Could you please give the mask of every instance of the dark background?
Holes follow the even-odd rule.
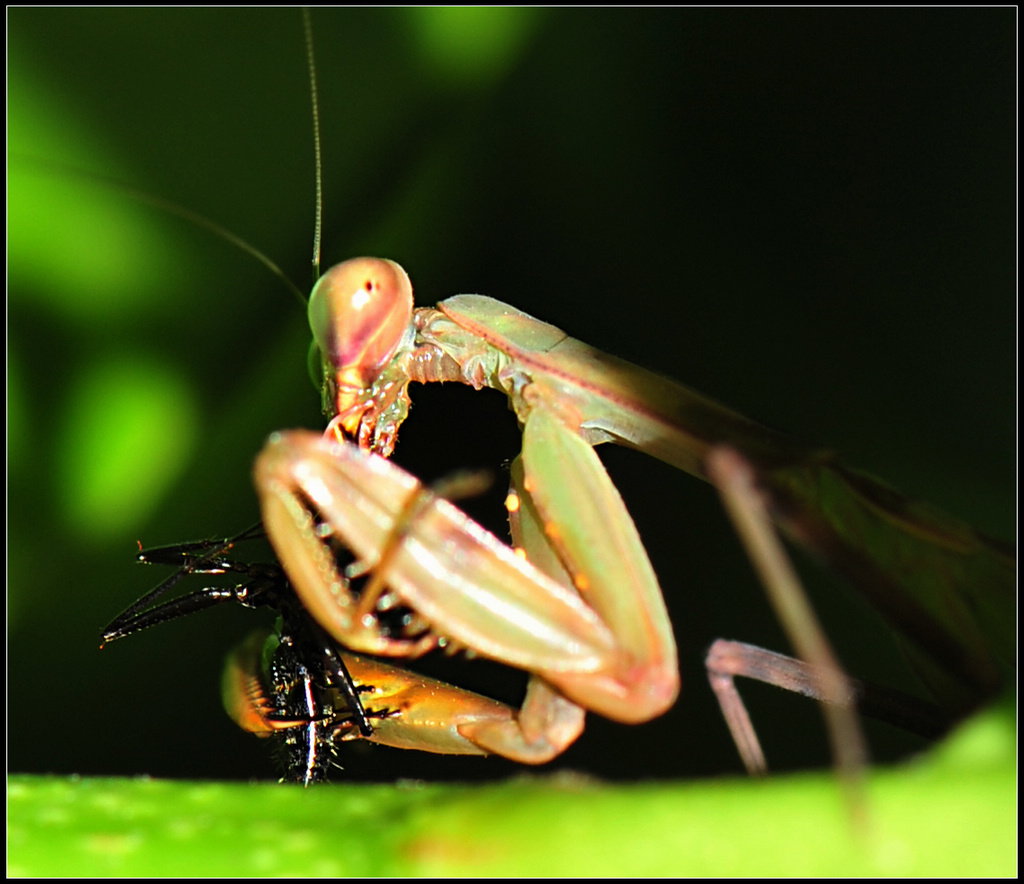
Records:
[[[458,13],[319,9],[314,15],[325,151],[325,262],[363,253],[391,256],[409,269],[421,304],[473,291],[503,299],[601,348],[683,381],[756,418],[840,450],[848,460],[1004,539],[1013,535],[1015,486],[1015,12],[1010,9],[687,10],[481,11],[460,37]],[[8,770],[30,772],[245,778],[274,776],[263,744],[236,729],[219,707],[219,673],[227,649],[267,618],[241,609],[208,612],[97,651],[99,628],[163,576],[132,564],[136,540],[150,545],[236,532],[257,518],[250,463],[271,429],[322,424],[304,365],[308,334],[299,304],[260,266],[216,237],[58,169],[61,164],[112,177],[205,215],[266,252],[306,289],[312,222],[312,151],[300,14],[281,10],[81,10],[9,9],[10,180],[27,197],[9,200]],[[703,650],[718,635],[787,648],[711,489],[640,454],[604,447],[600,452],[636,520],[668,599],[679,645],[685,692],[669,716],[632,728],[591,717],[580,741],[553,765],[621,779],[735,773],[740,767],[702,675]],[[416,408],[401,437],[400,460],[427,480],[468,465],[497,468],[517,452],[516,426],[501,397],[451,387],[415,390]],[[883,627],[829,575],[805,568],[825,624],[852,673],[912,687]],[[770,760],[780,768],[828,763],[820,716],[811,703],[754,686],[746,690]],[[340,779],[505,777],[519,768],[500,759],[439,759],[412,751],[343,751]],[[517,702],[523,677],[458,659],[446,674],[460,684]],[[153,390],[142,433],[111,407],[110,376]],[[870,733],[877,757],[895,758],[918,744],[881,728]],[[501,488],[473,508],[502,532]],[[107,258],[106,278],[85,266]]]

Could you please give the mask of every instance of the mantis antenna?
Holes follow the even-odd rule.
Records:
[[[120,192],[140,203],[147,204],[206,230],[251,256],[282,281],[304,307],[309,299],[276,263],[264,253],[233,232],[204,216],[172,201],[146,192],[109,177],[62,164],[48,163],[43,165],[46,171],[58,170],[83,180],[97,183]],[[309,8],[303,7],[303,18],[312,104],[315,164],[315,209],[312,266],[312,283],[316,283],[320,275],[320,250],[322,215],[322,169],[319,106],[312,27]],[[15,156],[19,161],[39,166],[33,159]]]
[[[320,276],[320,252],[322,213],[322,166],[319,109],[313,36],[310,11],[308,7],[303,7],[302,10],[311,96],[314,137],[315,173],[315,206],[314,235],[312,261],[312,284],[315,285]]]
[[[43,162],[12,153],[9,157],[22,164],[33,166],[45,174],[67,175],[82,182],[98,186],[121,193],[128,198],[184,220],[189,223],[206,230],[252,257],[281,281],[304,307],[309,299],[291,280],[278,264],[264,253],[235,233],[207,217],[170,200],[147,192],[108,176],[84,170],[71,165],[47,161]]]

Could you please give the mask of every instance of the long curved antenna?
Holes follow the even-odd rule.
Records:
[[[314,286],[320,277],[322,206],[322,166],[319,107],[313,37],[310,9],[304,6],[302,10],[307,54],[307,60],[310,82],[314,139],[315,167],[315,214],[312,265],[312,282]]]
[[[278,265],[265,254],[233,232],[208,218],[167,199],[145,192],[114,178],[88,171],[66,164],[48,161],[44,162],[32,158],[12,155],[17,162],[24,163],[51,174],[59,173],[115,190],[136,201],[151,206],[209,231],[254,258],[282,281],[304,307],[308,297],[295,285]]]

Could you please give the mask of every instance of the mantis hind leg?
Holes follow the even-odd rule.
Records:
[[[751,776],[761,776],[767,774],[767,765],[755,731],[734,682],[735,677],[751,678],[823,702],[830,701],[821,689],[823,680],[815,668],[800,660],[769,650],[741,642],[719,639],[712,644],[705,661],[709,679],[744,764]],[[845,701],[855,705],[860,714],[891,724],[928,739],[937,739],[949,729],[951,721],[938,706],[904,692],[848,677]]]
[[[732,448],[721,446],[711,450],[706,460],[707,473],[721,495],[725,507],[784,627],[799,656],[809,664],[809,681],[814,684],[813,695],[823,700],[823,710],[838,768],[851,781],[856,780],[866,764],[867,750],[854,705],[854,690],[833,653],[772,522],[756,484],[756,469]],[[731,673],[715,673],[709,666],[709,674],[742,757],[751,773],[765,773],[764,759],[755,734],[737,693],[731,685]]]

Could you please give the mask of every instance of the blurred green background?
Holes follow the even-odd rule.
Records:
[[[848,460],[1004,539],[1015,532],[1015,23],[1013,10],[337,10],[314,12],[325,160],[325,262],[367,252],[401,261],[425,305],[459,292],[481,292],[509,302],[594,345],[683,381],[759,419],[840,450]],[[99,629],[164,575],[132,564],[137,541],[150,545],[234,533],[257,519],[250,464],[270,430],[323,424],[305,366],[305,312],[262,267],[221,240],[62,168],[112,177],[209,217],[267,253],[306,289],[313,214],[311,129],[301,19],[291,10],[89,10],[9,9],[8,384],[8,770],[225,778],[273,777],[264,745],[233,727],[219,706],[218,674],[228,648],[267,619],[246,610],[211,611],[97,651]],[[785,649],[786,644],[711,490],[638,453],[602,449],[604,458],[638,525],[668,598],[680,648],[685,693],[669,716],[635,728],[589,718],[586,735],[554,765],[614,778],[683,777],[740,770],[702,673],[703,650],[719,635]],[[469,465],[497,469],[517,452],[516,426],[501,397],[450,387],[414,391],[416,407],[403,432],[398,459],[426,479]],[[852,672],[889,683],[912,685],[882,627],[829,576],[807,569],[824,622]],[[796,768],[828,763],[820,716],[809,702],[752,687],[746,691],[772,764]],[[352,748],[337,779],[504,777],[517,769],[507,762]],[[483,692],[517,702],[523,678],[486,664],[455,660],[442,674]],[[913,750],[915,742],[879,728],[870,739],[882,759]],[[500,533],[500,489],[471,506]]]

